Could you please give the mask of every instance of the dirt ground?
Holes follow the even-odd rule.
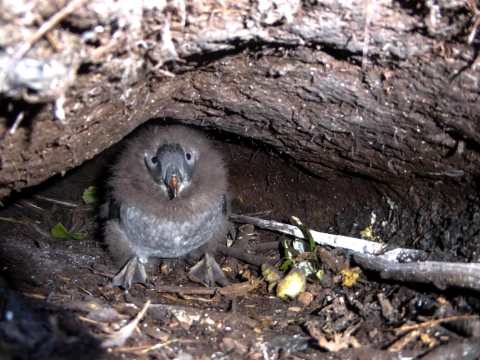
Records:
[[[153,283],[149,289],[137,284],[127,294],[109,284],[117,270],[104,246],[94,207],[81,202],[82,192],[91,185],[102,186],[108,169],[120,147],[121,142],[63,177],[56,176],[40,186],[28,189],[5,200],[0,215],[0,305],[3,311],[0,326],[0,358],[11,359],[174,359],[397,359],[401,356],[434,359],[463,354],[464,358],[480,358],[480,326],[477,317],[480,311],[480,293],[456,289],[438,290],[434,286],[381,280],[376,273],[361,273],[354,286],[343,286],[340,270],[357,266],[345,250],[316,247],[325,274],[321,283],[308,283],[305,296],[294,300],[277,298],[262,279],[260,268],[240,262],[230,279],[236,284],[250,285],[251,289],[237,294],[201,293],[207,289],[189,280],[186,275],[190,265],[180,258],[164,270],[153,264],[147,270]],[[311,176],[284,156],[261,144],[222,133],[210,133],[229,163],[232,212],[290,223],[291,215],[298,216],[310,229],[360,238],[360,232],[369,227],[374,216],[373,237],[388,244],[424,250],[429,253],[429,260],[465,262],[479,262],[480,211],[476,190],[454,183],[417,181],[401,186],[392,186],[340,173],[324,179]],[[267,231],[256,230],[247,250],[253,254],[261,243],[281,242],[283,236]],[[49,228],[58,222],[85,235],[83,240],[52,238]],[[281,255],[275,245],[260,253],[267,260],[280,265]],[[151,305],[136,327],[131,322],[149,300]],[[165,292],[167,286],[185,288],[185,293]],[[134,330],[126,336],[123,332],[129,325]],[[109,347],[109,340],[122,346]],[[221,264],[225,258],[218,254],[217,259]]]

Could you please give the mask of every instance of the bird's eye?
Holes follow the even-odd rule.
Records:
[[[185,157],[186,155],[186,160],[189,161],[191,160],[192,156],[190,153],[186,153]]]
[[[154,164],[157,164],[158,160],[156,156],[155,156],[151,158],[151,162]]]

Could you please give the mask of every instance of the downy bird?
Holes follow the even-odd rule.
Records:
[[[205,247],[213,249],[215,243],[224,239],[228,231],[227,208],[227,173],[224,161],[219,153],[201,132],[188,127],[175,125],[176,126],[151,126],[143,128],[135,137],[130,140],[112,170],[112,175],[107,184],[108,191],[106,203],[103,207],[102,214],[107,219],[104,226],[104,234],[110,252],[122,268],[113,279],[113,284],[128,290],[134,283],[149,284],[145,266],[149,258],[176,258],[181,257],[208,243],[214,245]],[[202,279],[211,286],[220,278],[225,278],[224,274],[208,251],[202,261],[191,269],[191,273]]]

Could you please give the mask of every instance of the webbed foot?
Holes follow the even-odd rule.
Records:
[[[113,285],[121,287],[126,290],[129,290],[132,285],[136,283],[142,284],[148,287],[149,285],[149,281],[146,272],[144,263],[141,263],[137,257],[131,258],[120,271],[113,279]]]
[[[209,286],[213,286],[217,282],[223,286],[230,284],[225,275],[223,271],[210,253],[207,252],[204,257],[204,258],[191,268],[189,274],[194,276],[202,280]]]

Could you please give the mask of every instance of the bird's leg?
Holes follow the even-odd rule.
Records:
[[[142,284],[148,287],[149,283],[144,264],[140,262],[137,257],[133,257],[133,258],[129,260],[116,276],[113,279],[113,285],[121,287],[126,290],[129,290],[132,285],[136,283]]]
[[[194,276],[202,280],[209,286],[213,286],[217,282],[223,286],[230,284],[223,271],[210,253],[207,252],[204,257],[204,258],[191,268],[189,274]]]

